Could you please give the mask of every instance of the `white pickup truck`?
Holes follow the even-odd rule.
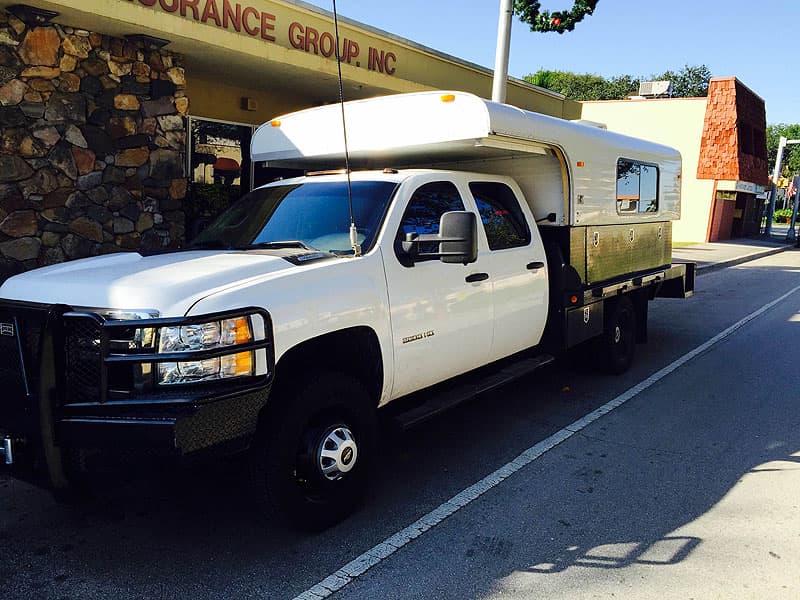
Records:
[[[636,343],[646,340],[647,302],[658,296],[687,297],[695,285],[692,265],[670,265],[670,221],[679,216],[680,155],[668,148],[483,100],[469,94],[432,92],[346,103],[351,164],[367,170],[318,174],[273,182],[246,195],[181,251],[160,254],[122,253],[43,268],[8,279],[0,289],[0,437],[3,460],[13,473],[62,490],[91,465],[91,458],[130,450],[179,455],[248,452],[256,498],[301,527],[322,527],[343,518],[362,497],[375,447],[378,410],[390,403],[403,406],[396,419],[407,425],[536,368],[567,348],[595,339],[606,370],[623,372],[633,360]],[[261,127],[253,139],[253,159],[296,168],[339,166],[343,156],[340,106],[328,106],[281,117]]]

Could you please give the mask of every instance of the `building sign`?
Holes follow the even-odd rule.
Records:
[[[765,191],[765,187],[751,182],[738,180],[736,181],[719,181],[717,185],[717,190],[731,191],[755,194],[760,194]]]
[[[304,52],[335,59],[336,55],[336,44],[332,26],[330,31],[324,31],[295,20],[290,23],[279,23],[274,14],[234,0],[121,0],[130,3],[135,3],[226,30],[240,33],[272,43],[278,43],[276,36],[285,30],[290,47]],[[364,48],[355,40],[344,37],[340,41],[339,55],[344,63],[369,70],[393,76],[396,71],[397,56],[394,52],[371,46]]]
[[[313,27],[306,26],[296,21],[289,25],[289,40],[293,48],[323,56],[327,58],[334,57],[335,47],[335,38],[333,33],[326,31],[321,33]],[[396,54],[372,47],[368,47],[366,67],[370,70],[393,75],[395,72]],[[342,62],[361,67],[363,62],[359,59],[361,55],[361,49],[358,42],[344,37],[341,41],[341,50],[340,54]]]

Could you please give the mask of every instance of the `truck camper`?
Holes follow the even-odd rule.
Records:
[[[8,279],[0,289],[0,378],[8,398],[0,407],[0,458],[14,474],[63,490],[91,471],[92,459],[125,451],[186,456],[233,452],[248,458],[255,500],[266,509],[303,528],[320,528],[344,518],[363,497],[377,440],[377,415],[390,405],[397,425],[410,426],[461,401],[524,375],[578,344],[597,344],[597,364],[613,374],[625,371],[634,359],[636,343],[646,341],[648,304],[657,297],[686,298],[694,291],[694,267],[671,262],[671,222],[680,216],[681,158],[674,149],[604,131],[601,127],[544,116],[458,92],[427,92],[375,98],[315,108],[278,117],[260,127],[252,139],[252,159],[283,169],[302,169],[307,175],[272,182],[243,197],[181,251],[152,255],[124,253],[42,268]]]

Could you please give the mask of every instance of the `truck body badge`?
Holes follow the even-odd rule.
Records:
[[[408,337],[402,338],[402,343],[404,344],[416,341],[434,336],[434,331],[430,330],[425,332],[416,334]]]
[[[15,336],[14,325],[10,323],[0,323],[0,335],[12,337]]]
[[[590,319],[590,309],[589,307],[585,307],[583,311],[583,320],[585,324],[588,324]]]

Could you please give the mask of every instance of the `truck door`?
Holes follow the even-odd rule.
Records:
[[[494,181],[480,181],[470,180],[469,190],[476,204],[488,247],[488,253],[481,249],[482,259],[493,288],[494,328],[488,362],[499,359],[539,343],[547,318],[548,286],[545,250],[528,207],[521,204],[511,187],[505,183]]]
[[[393,397],[399,397],[480,366],[486,362],[492,335],[492,310],[491,283],[486,276],[486,268],[480,257],[477,262],[467,265],[442,263],[439,259],[418,260],[413,264],[406,261],[399,250],[399,243],[407,233],[438,233],[440,216],[445,212],[465,209],[465,204],[456,186],[451,181],[441,181],[441,175],[432,175],[398,192],[397,204],[406,208],[392,212],[403,216],[388,220],[383,250],[390,306],[394,352],[394,374]],[[439,248],[423,244],[420,252],[436,252]]]

